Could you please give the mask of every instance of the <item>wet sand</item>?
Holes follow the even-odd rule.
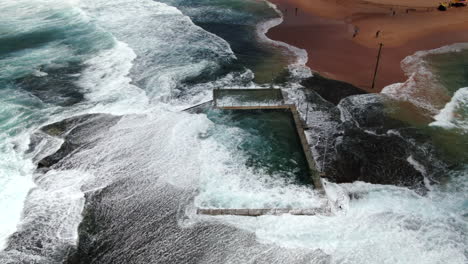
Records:
[[[405,81],[407,78],[400,66],[401,60],[417,51],[431,49],[458,42],[468,42],[468,8],[452,8],[445,12],[435,10],[432,0],[425,2],[417,0],[411,3],[413,7],[395,5],[391,7],[385,4],[389,1],[393,4],[400,4],[401,0],[374,0],[370,2],[343,0],[325,2],[321,0],[271,0],[283,14],[284,22],[280,25],[269,30],[267,36],[272,39],[281,41],[307,50],[309,58],[307,65],[313,70],[327,77],[348,82],[368,91],[377,92],[389,84]],[[374,89],[371,89],[378,51],[379,43],[383,43],[381,57]],[[294,8],[299,8],[296,16]],[[353,36],[358,28],[357,36]],[[375,33],[380,29],[379,36]]]

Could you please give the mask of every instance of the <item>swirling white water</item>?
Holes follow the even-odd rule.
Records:
[[[169,184],[183,193],[192,192],[193,203],[186,204],[181,201],[181,206],[267,207],[272,205],[306,207],[317,199],[310,189],[289,185],[280,178],[269,178],[245,165],[246,155],[235,151],[236,144],[247,134],[239,128],[217,125],[204,114],[178,113],[181,108],[209,99],[211,88],[228,84],[251,84],[252,77],[248,69],[224,74],[221,69],[237,58],[227,42],[197,26],[177,8],[153,1],[36,1],[8,1],[1,4],[0,8],[11,15],[5,24],[17,26],[7,34],[33,33],[52,27],[59,27],[60,31],[69,32],[68,36],[51,34],[47,41],[16,51],[8,51],[7,56],[0,57],[2,67],[1,108],[0,210],[4,211],[1,220],[3,242],[15,230],[37,230],[33,238],[41,241],[45,254],[38,254],[37,261],[47,262],[61,244],[76,244],[77,230],[84,204],[84,195],[120,181],[134,181],[135,195],[149,185],[162,186]],[[255,219],[232,217],[213,218],[196,216],[188,210],[189,220],[182,221],[181,226],[217,222],[254,233],[259,244],[276,245],[287,251],[294,249],[320,250],[331,256],[328,261],[334,263],[466,263],[466,171],[453,174],[449,182],[436,188],[424,198],[405,188],[358,183],[337,186],[357,195],[361,198],[351,201],[348,214],[331,217],[266,216]],[[65,161],[71,169],[52,170],[45,174],[35,174],[35,165],[27,152],[30,135],[42,125],[83,113],[106,113],[125,116],[109,130],[92,135],[98,142],[94,148],[82,152]],[[84,66],[81,71],[62,74],[74,78],[73,83],[85,98],[74,105],[61,105],[53,101],[41,100],[40,94],[18,88],[13,80],[31,74],[37,78],[48,77],[43,72],[69,67],[78,61]],[[213,75],[211,79],[193,85],[186,81],[201,74]],[[115,197],[117,202],[131,200],[131,196]],[[22,254],[32,256],[34,252],[28,251]]]

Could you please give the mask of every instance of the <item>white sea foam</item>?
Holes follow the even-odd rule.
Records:
[[[315,206],[316,196],[310,189],[290,185],[277,177],[267,177],[264,173],[251,171],[245,164],[245,157],[234,148],[244,134],[242,130],[215,125],[203,114],[196,115],[175,112],[180,106],[166,106],[159,104],[136,115],[127,115],[107,132],[98,135],[95,147],[77,153],[66,160],[74,170],[51,171],[37,179],[38,186],[32,193],[25,211],[29,217],[27,221],[49,217],[49,222],[40,222],[51,229],[43,235],[50,236],[52,243],[73,243],[76,238],[76,232],[83,203],[83,192],[90,192],[122,179],[121,185],[133,185],[132,179],[143,177],[148,184],[169,184],[183,191],[193,191],[194,206],[221,207],[306,207]],[[284,247],[321,249],[332,256],[332,262],[340,263],[465,263],[467,257],[463,255],[466,237],[459,206],[466,194],[458,193],[447,196],[436,193],[423,198],[404,188],[359,183],[336,185],[337,189],[334,193],[336,200],[348,193],[361,197],[349,202],[349,208],[346,214],[329,217],[318,216],[306,217],[284,215],[280,217],[266,216],[257,218],[223,217],[213,218],[190,216],[201,221],[219,221],[255,233],[259,242],[277,244]],[[152,54],[150,50],[159,48],[168,41],[162,39],[158,44],[149,38],[136,43],[147,34],[137,28],[148,29],[140,25],[136,28],[126,25],[130,16],[157,20],[151,13],[168,11],[167,15],[182,17],[176,9],[152,2],[127,2],[110,3],[112,11],[105,10],[105,2],[91,4],[87,11],[94,12],[93,18],[103,23],[108,23],[107,28],[115,31],[128,45],[120,43],[113,49],[97,54],[96,58],[88,61],[89,67],[81,77],[79,83],[89,92],[88,103],[97,103],[94,110],[98,111],[101,100],[116,113],[128,113],[134,110],[122,109],[136,103],[146,102],[146,97],[130,84],[130,78],[134,76],[152,98],[162,99],[167,93],[167,87],[171,87],[186,75],[195,74],[211,62],[195,62],[198,66],[193,71],[188,68],[191,62],[187,57],[177,58],[188,62],[182,65],[169,61],[168,65],[158,65],[160,74],[156,79],[152,79],[153,70],[133,72],[137,69],[151,68],[152,60],[164,54]],[[191,103],[189,99],[174,102],[186,105],[197,102],[207,95],[201,86]],[[168,36],[185,35],[190,29]],[[213,48],[224,49],[223,44],[215,43]],[[147,187],[143,185],[134,188],[135,192]],[[112,24],[113,18],[121,19],[120,23]],[[167,30],[168,23],[157,30]],[[72,115],[71,110],[63,115]],[[232,76],[223,79],[229,81]],[[197,34],[203,34],[197,29]]]
[[[268,178],[260,172],[254,172],[245,166],[245,157],[238,153],[234,147],[245,132],[236,128],[217,127],[203,115],[192,115],[172,112],[162,108],[156,108],[144,115],[124,117],[99,143],[97,147],[73,157],[70,161],[90,169],[96,183],[88,184],[86,188],[92,189],[123,175],[129,179],[135,175],[152,175],[147,180],[153,184],[170,184],[182,190],[194,190],[194,206],[244,208],[275,206],[288,206],[309,207],[315,196],[310,190],[291,186],[274,177]],[[349,193],[359,198],[349,202],[348,214],[329,217],[320,216],[304,217],[287,215],[279,217],[267,216],[256,218],[228,217],[209,217],[189,216],[198,221],[219,221],[253,232],[261,243],[272,243],[287,247],[320,249],[331,255],[334,263],[436,263],[440,262],[463,263],[467,260],[463,253],[466,236],[463,229],[463,220],[458,210],[459,197],[457,201],[437,193],[422,197],[405,188],[358,183],[338,185],[344,194]],[[88,157],[100,157],[93,161]],[[175,79],[167,78],[168,83]]]
[[[13,39],[22,35],[27,35],[44,29],[42,27],[49,27],[55,29],[62,27],[67,24],[75,26],[86,21],[78,8],[74,8],[70,1],[47,0],[38,1],[14,0],[5,0],[0,3],[0,11],[2,14],[0,21],[2,25],[2,37]],[[64,58],[68,58],[72,52],[73,48],[58,41],[52,41],[38,45],[34,45],[34,43],[23,43],[23,45],[32,45],[25,50],[12,50],[10,56],[3,56],[0,60],[0,78],[5,79],[12,79],[24,76],[31,73],[39,77],[45,76],[45,73],[40,71],[39,67],[50,63],[53,61],[60,61]],[[44,33],[46,39],[51,37]],[[6,44],[5,48],[12,48]],[[27,42],[32,40],[23,40],[23,42]]]
[[[255,171],[246,166],[246,154],[239,153],[235,147],[247,133],[242,129],[216,125],[203,114],[198,115],[168,111],[164,109],[155,109],[143,115],[134,115],[126,116],[108,132],[99,136],[99,144],[94,148],[78,153],[68,159],[67,164],[77,164],[91,175],[81,187],[82,191],[92,190],[116,181],[121,177],[134,177],[135,174],[152,175],[152,184],[170,184],[181,189],[197,189],[194,199],[194,207],[223,208],[308,208],[317,207],[325,203],[309,187],[292,185],[280,175],[271,176],[261,171]]]
[[[468,129],[468,117],[467,113],[468,105],[468,88],[466,87],[458,90],[453,96],[450,102],[448,102],[442,110],[434,117],[435,121],[430,124],[432,126],[437,126],[449,128],[458,128],[464,130],[464,133],[467,133]]]
[[[436,78],[427,64],[426,57],[429,55],[461,52],[468,49],[468,43],[458,43],[434,49],[425,51],[419,51],[412,55],[407,57],[401,62],[403,70],[409,76],[407,81],[390,85],[384,88],[382,92],[398,99],[409,101],[433,114],[435,121],[430,124],[432,126],[439,126],[449,128],[458,128],[466,131],[468,124],[466,121],[465,109],[467,109],[468,93],[468,88],[460,88],[452,97],[448,103],[446,101],[445,88]]]
[[[436,203],[432,200],[436,197],[421,197],[404,188],[368,184],[360,182],[350,184],[343,184],[342,187],[360,199],[350,201],[348,213],[331,217],[325,216],[264,216],[255,218],[231,217],[221,218],[237,227],[245,229],[255,233],[259,242],[270,243],[289,248],[320,249],[331,256],[331,263],[454,263],[462,264],[467,261],[464,251],[466,236],[466,229],[462,216],[444,207],[444,203],[451,204],[453,202],[445,198]]]
[[[407,159],[408,163],[409,163],[418,171],[423,175],[426,175],[426,170],[424,166],[414,159],[414,157],[410,155]]]
[[[385,87],[381,92],[382,93],[389,95],[400,100],[408,101],[425,110],[432,114],[436,114],[443,106],[446,102],[444,98],[445,96],[445,89],[436,78],[427,64],[426,57],[432,54],[440,54],[458,52],[468,49],[468,43],[458,43],[452,45],[444,46],[440,48],[424,51],[419,51],[412,55],[408,56],[401,62],[401,66],[408,78],[404,83],[396,83]]]
[[[12,89],[7,84],[0,91],[0,147],[0,212],[0,250],[6,246],[7,238],[18,228],[25,199],[30,189],[35,186],[32,179],[35,166],[27,152],[30,136],[34,129],[34,123],[40,120],[54,110],[53,106],[49,111],[42,109],[40,100],[20,90]],[[73,24],[80,23],[82,18],[79,10],[75,9],[70,1],[38,1],[34,2],[21,0],[15,1],[8,0],[0,2],[2,37],[9,38],[14,38],[22,34],[27,35],[49,25],[60,27],[66,21]],[[48,75],[40,70],[40,66],[68,56],[71,48],[56,42],[52,42],[33,48],[17,51],[13,50],[15,56],[4,56],[0,61],[0,79],[7,80],[22,77],[28,74],[32,74],[38,77],[44,77]],[[61,16],[52,16],[56,14],[65,14]]]
[[[464,50],[468,49],[468,43],[456,43],[454,44],[448,45],[438,48],[430,50],[416,52],[413,56],[409,56],[408,60],[415,60],[420,61],[419,59],[424,57],[428,55],[429,54],[443,54],[447,53],[460,52]]]
[[[171,102],[176,108],[182,110],[197,104],[208,101],[213,99],[213,89],[221,89],[229,87],[234,88],[259,88],[253,81],[254,77],[254,73],[248,69],[243,72],[238,72],[230,73],[214,81],[195,84],[187,87],[187,91],[184,96],[174,99]]]
[[[102,28],[111,33],[120,41],[127,43],[136,55],[131,72],[132,81],[145,91],[152,102],[168,101],[184,92],[179,89],[179,83],[186,78],[198,76],[202,72],[216,71],[222,62],[236,58],[227,42],[195,25],[188,17],[183,15],[177,8],[156,1],[142,0],[134,1],[124,0],[114,1],[110,3],[106,1],[89,1],[85,0],[80,5],[93,20]],[[135,23],[135,17],[138,17],[138,23]]]
[[[408,79],[403,83],[396,83],[387,86],[380,92],[402,101],[408,101],[432,114],[436,113],[438,108],[441,103],[439,100],[441,99],[440,95],[444,90],[443,86],[436,81],[434,75],[426,68],[424,60],[420,61],[416,60],[408,56],[402,63],[403,65],[406,63],[410,63],[417,61],[417,63],[408,67],[415,70],[413,71],[407,71]]]
[[[64,246],[75,244],[78,237],[78,225],[81,221],[82,217],[81,215],[84,203],[84,195],[81,188],[88,176],[86,172],[70,170],[64,171],[58,171],[52,170],[45,174],[39,175],[35,179],[36,186],[32,188],[25,203],[23,211],[24,216],[19,227],[20,231],[23,227],[32,226],[37,234],[35,238],[41,241],[43,250],[47,252],[46,257],[56,254],[56,250]],[[24,241],[25,244],[33,244],[35,241]]]
[[[34,169],[34,165],[24,157],[23,153],[27,147],[27,142],[29,142],[28,135],[19,136],[15,139],[5,140],[5,135],[0,135],[1,142],[0,149],[0,212],[1,210],[0,223],[0,250],[2,250],[6,245],[7,238],[16,230],[16,226],[19,221],[25,198],[30,188],[34,186],[31,177],[31,175]],[[19,142],[25,142],[26,144],[17,145]]]
[[[247,162],[247,157],[241,152],[237,151],[237,145],[241,142],[243,138],[250,137],[248,133],[238,128],[219,125],[212,126],[211,128],[213,135],[202,142],[199,159],[201,163],[199,193],[195,199],[195,205],[204,208],[309,208],[320,207],[324,202],[309,186],[297,186],[284,179],[284,175],[271,175],[261,170],[254,171],[253,169],[246,166]]]
[[[411,155],[407,158],[408,163],[410,163],[413,167],[415,169],[421,173],[422,176],[423,174],[424,180],[423,179],[425,186],[428,190],[433,190],[433,188],[430,181],[427,177],[427,173],[426,168]]]
[[[15,230],[29,224],[24,218],[20,223],[20,215],[22,211],[30,220],[42,218],[44,213],[49,214],[46,209],[36,203],[50,204],[50,193],[58,192],[61,188],[58,183],[66,184],[65,177],[54,178],[52,173],[43,178],[48,180],[53,178],[57,180],[57,184],[49,186],[45,191],[41,185],[34,185],[32,177],[35,167],[31,159],[36,156],[36,161],[46,155],[50,155],[51,146],[56,149],[60,145],[41,144],[36,146],[35,153],[25,154],[30,135],[34,130],[34,126],[17,137],[9,138],[5,135],[0,136],[2,153],[0,159],[0,209],[3,213],[0,222],[2,229],[0,233],[0,248],[6,247],[6,240]],[[68,110],[62,113],[51,117],[50,122],[57,121],[67,117],[88,112],[104,112],[118,114],[136,111],[146,106],[147,100],[143,90],[129,84],[131,80],[127,77],[135,53],[118,41],[116,46],[112,49],[104,51],[87,61],[88,68],[82,74],[78,83],[87,93],[88,103]],[[15,12],[10,18],[26,18],[17,21],[7,20],[15,30],[11,34],[34,32],[40,25],[55,26],[70,20],[78,27],[81,23],[87,23],[87,16],[77,7],[78,1],[61,1],[50,0],[38,2],[18,1],[8,1],[0,3],[0,8],[3,13]],[[6,63],[10,67],[1,67],[0,76],[7,79],[30,73],[38,77],[44,77],[48,74],[40,70],[40,66],[49,64],[53,61],[60,61],[71,56],[73,48],[53,42],[42,47],[25,52],[3,59],[1,63]],[[61,230],[56,230],[59,237],[64,238],[70,243],[76,241],[76,229],[80,219],[81,208],[67,204],[65,209],[69,211],[74,208],[73,216],[62,215],[59,209],[69,201],[68,196],[61,195],[60,200],[55,206],[56,217],[65,217],[61,219],[52,219],[49,224]],[[0,114],[8,114],[13,111],[20,111],[24,113],[15,117],[7,118],[7,123],[2,124],[3,129],[17,130],[19,125],[28,121],[29,117],[25,112],[35,111],[37,115],[46,115],[53,111],[40,111],[36,109],[21,109],[20,105],[13,105],[8,109],[9,102],[0,109]],[[45,211],[30,212],[28,208],[23,208],[27,194],[26,206],[33,205]],[[16,92],[9,93],[10,100],[26,101]],[[52,14],[58,14],[55,20],[51,20]],[[78,188],[74,194],[82,195]],[[28,194],[29,189],[33,187],[34,191]],[[54,234],[43,234],[54,238]],[[90,110],[90,102],[94,108]]]
[[[152,99],[152,103],[165,101],[169,94],[182,92],[174,90],[183,78],[199,75],[204,70],[218,67],[218,59],[231,60],[234,56],[228,44],[220,38],[197,27],[174,7],[148,0],[149,1],[123,1],[110,3],[106,1],[83,1],[72,4],[71,8],[76,9],[78,4],[84,11],[81,15],[114,35],[115,46],[99,52],[85,62],[86,69],[81,73],[76,84],[84,90],[86,100],[74,107],[66,109],[50,118],[49,123],[84,113],[96,113],[129,114],[156,111],[155,116],[164,116],[163,122],[178,120],[178,115],[174,116],[169,109],[174,107],[166,104],[150,105],[148,98]],[[59,171],[53,170],[36,179],[37,185],[29,195],[23,213],[23,219],[18,226],[20,230],[36,224],[43,241],[43,251],[48,251],[65,244],[75,243],[77,236],[76,232],[83,204],[83,192],[95,190],[115,180],[114,175],[105,173],[108,177],[101,177],[79,170],[71,170]],[[32,186],[31,175],[35,168],[29,156],[23,163],[27,165],[28,175],[19,178],[16,174],[25,174],[19,169],[21,164],[13,167],[11,171],[2,168],[1,172],[9,174],[1,178],[6,191],[1,191],[2,202],[0,208],[4,212],[10,212],[9,217],[1,220],[3,227],[0,239],[4,239],[14,231],[18,222],[23,202],[27,192]],[[167,163],[165,172],[174,172],[172,168],[179,168],[182,172],[164,180],[177,182],[180,187],[182,177],[176,177],[188,172],[186,165],[190,157],[181,160],[169,154],[180,151],[180,145],[173,141],[175,145],[166,144],[166,157],[176,158],[182,164]],[[100,147],[110,146],[109,152],[120,155],[119,148],[123,137],[118,130],[113,130],[109,138],[117,140],[116,144],[105,145]],[[228,75],[215,82],[227,82],[239,80],[244,83],[246,78],[252,80],[250,72],[238,75]],[[156,124],[150,121],[147,125],[170,129],[158,132],[162,135],[170,135],[173,127],[158,123],[156,117]],[[197,94],[191,94],[198,98],[183,103],[190,104],[207,92],[200,84]],[[6,145],[11,150],[6,152],[7,157],[22,159],[10,145]],[[181,123],[176,121],[178,131],[184,132],[188,114],[186,114]],[[128,141],[133,144],[126,149],[135,149],[141,137]],[[162,137],[157,149],[167,143],[167,137]],[[106,154],[99,153],[92,157],[101,157],[105,161]],[[58,57],[68,55],[69,50],[62,53],[57,53]],[[10,165],[14,164],[11,159],[1,159]],[[14,186],[21,182],[25,182],[20,189]],[[44,6],[53,5],[55,2],[47,1]],[[114,171],[102,163],[106,171]],[[214,84],[204,86],[210,91]],[[147,146],[145,141],[145,150],[156,150]],[[139,23],[135,24],[134,17],[139,17]],[[24,135],[27,139],[34,129]],[[115,37],[123,39],[127,44],[119,40],[115,40]],[[89,158],[89,152],[85,152],[85,159]],[[136,124],[132,122],[132,129],[136,129]],[[40,54],[47,58],[49,54]],[[38,155],[43,150],[36,150]],[[166,45],[169,41],[174,45]],[[150,132],[149,137],[155,136]],[[46,63],[42,61],[38,65]]]
[[[109,131],[103,134],[96,147],[77,154],[68,161],[86,169],[92,176],[83,187],[83,191],[92,190],[123,177],[125,184],[137,175],[140,181],[161,185],[169,184],[184,192],[193,192],[194,207],[204,206],[214,208],[260,208],[270,206],[310,207],[315,196],[309,189],[294,187],[275,178],[266,177],[260,173],[249,170],[245,165],[244,157],[233,148],[245,132],[238,129],[215,125],[202,114],[197,115],[156,110],[154,112],[136,116],[127,116]],[[201,222],[216,221],[255,233],[259,242],[278,245],[287,248],[319,249],[330,255],[334,263],[422,263],[426,264],[446,262],[456,264],[465,262],[464,245],[466,238],[463,211],[458,211],[466,196],[457,184],[450,193],[435,191],[423,197],[406,188],[369,184],[358,182],[351,184],[334,185],[338,188],[334,193],[335,199],[351,194],[354,199],[344,205],[349,206],[345,213],[329,217],[321,216],[264,216],[255,218],[243,217],[214,217],[198,216],[189,210],[189,221]],[[137,192],[146,186],[132,187]]]
[[[85,90],[85,94],[87,101],[96,105],[88,112],[107,113],[120,115],[141,112],[148,108],[149,101],[145,91],[131,84],[131,80],[128,75],[133,65],[132,62],[136,56],[132,49],[122,42],[116,41],[115,47],[109,50],[106,50],[85,62],[87,68],[83,71],[77,84]]]
[[[319,249],[330,255],[333,263],[441,263],[445,262],[462,264],[467,261],[464,251],[467,236],[464,216],[463,204],[467,197],[463,187],[450,186],[431,188],[431,193],[424,197],[406,188],[357,182],[350,184],[333,184],[327,187],[328,196],[346,209],[332,216],[263,216],[255,218],[232,216],[220,216],[216,217],[194,216],[194,212],[189,213],[194,221],[217,221],[230,224],[238,228],[256,233],[258,242],[277,245],[288,248]],[[258,196],[268,201],[260,189],[254,189],[259,185],[249,183],[244,194],[241,182],[245,173],[238,175],[228,173],[229,178],[222,177],[218,182],[209,183],[202,175],[201,193],[197,197],[197,205],[201,199],[213,207],[234,206],[245,208],[266,205],[257,201]],[[288,101],[301,100],[303,93],[288,90]],[[294,205],[297,200],[292,196],[283,196],[281,205]],[[409,156],[408,161],[417,169],[423,172],[425,169],[413,158]],[[220,171],[217,175],[224,175],[226,168],[221,166],[216,170],[210,162],[211,170]],[[453,188],[454,193],[447,193],[446,188]],[[354,199],[346,202],[349,193]],[[244,162],[234,162],[236,167]],[[207,177],[212,181],[218,177]],[[229,136],[229,140],[234,140],[234,136]],[[286,193],[292,192],[287,187]],[[210,151],[215,147],[209,146]],[[224,185],[230,186],[225,190]]]

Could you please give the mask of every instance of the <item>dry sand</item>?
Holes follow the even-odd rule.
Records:
[[[444,12],[436,11],[439,1],[429,0],[370,0],[366,1],[348,0],[271,0],[284,15],[284,23],[268,31],[268,36],[273,39],[282,41],[307,50],[309,55],[307,66],[327,77],[342,80],[353,84],[368,91],[378,92],[387,85],[397,82],[405,81],[406,77],[400,67],[401,60],[419,50],[431,49],[458,42],[468,42],[468,7],[452,8]],[[372,79],[375,66],[379,43],[383,43],[382,55],[377,77],[375,89],[371,89]],[[357,29],[357,35],[353,37]]]

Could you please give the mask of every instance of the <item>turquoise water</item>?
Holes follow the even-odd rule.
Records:
[[[28,151],[31,134],[45,124],[76,115],[91,112],[121,114],[133,113],[166,104],[168,99],[181,98],[181,104],[193,104],[204,98],[214,85],[241,85],[251,83],[253,76],[244,72],[252,68],[257,74],[255,57],[278,58],[283,62],[279,68],[286,68],[289,57],[283,55],[275,48],[255,42],[256,23],[278,15],[263,2],[245,3],[241,1],[190,2],[165,1],[186,10],[198,24],[215,29],[221,26],[236,28],[243,41],[231,40],[238,58],[234,60],[228,42],[198,27],[178,9],[153,1],[119,1],[112,4],[102,1],[7,1],[0,3],[0,127],[0,211],[4,212],[0,218],[0,248],[4,246],[7,237],[16,230],[27,194],[35,184],[35,166],[32,153]],[[215,82],[205,87],[196,85],[205,82]],[[216,15],[230,13],[229,17]],[[135,24],[135,17],[139,17],[139,22]]]
[[[65,3],[57,3],[53,6],[27,1],[1,1],[0,8],[2,15],[0,19],[0,200],[0,210],[4,212],[0,218],[0,224],[3,228],[0,232],[0,240],[13,231],[20,216],[23,201],[29,189],[33,186],[32,177],[34,166],[30,158],[25,154],[28,147],[29,134],[40,125],[48,121],[52,116],[62,113],[61,108],[69,102],[77,102],[76,98],[82,98],[78,87],[71,87],[72,82],[67,82],[66,72],[102,49],[111,48],[115,42],[110,35],[96,28],[83,14],[79,9],[72,7]],[[64,71],[60,74],[61,81],[44,74],[44,72],[57,72]],[[42,89],[36,81],[43,77]],[[60,83],[65,83],[66,87],[60,87]]]
[[[282,82],[282,75],[287,74],[287,66],[293,62],[295,58],[291,52],[284,48],[274,46],[258,41],[257,29],[257,25],[261,22],[280,17],[276,11],[269,6],[266,1],[254,1],[220,0],[213,1],[197,0],[188,1],[182,0],[165,0],[164,2],[177,7],[186,14],[198,25],[206,30],[215,34],[223,38],[229,43],[231,48],[238,59],[236,67],[246,67],[252,70],[255,75],[254,80],[258,83]]]
[[[468,87],[468,50],[461,50],[463,51],[428,55],[427,58],[428,64],[435,74],[438,82],[442,83],[448,94],[451,98],[460,88]]]
[[[43,122],[49,115],[57,112],[69,100],[76,102],[73,97],[82,98],[80,88],[73,84],[76,79],[73,75],[79,74],[82,63],[102,50],[109,49],[115,45],[115,41],[110,34],[98,29],[79,9],[66,4],[57,4],[53,7],[25,1],[5,1],[0,5],[3,15],[0,19],[2,36],[0,40],[0,91],[1,95],[0,130],[10,136],[14,136],[21,132],[21,129],[28,128]],[[60,87],[61,83],[68,87]]]
[[[441,125],[451,129],[456,136],[454,137],[459,137],[460,143],[466,150],[468,147],[468,89],[468,50],[461,50],[463,51],[452,53],[446,53],[428,56],[429,65],[430,65],[436,75],[437,81],[441,83],[446,90],[446,92],[451,99],[446,106],[436,118]],[[460,153],[460,155],[468,155],[465,150],[464,153]]]
[[[403,61],[404,67],[410,77],[409,81],[402,85],[397,85],[396,92],[389,93],[399,99],[401,103],[396,107],[391,105],[387,106],[395,110],[394,117],[404,121],[410,123],[422,133],[430,137],[439,152],[439,158],[444,159],[455,168],[462,171],[468,160],[468,113],[468,47],[464,44],[456,44],[429,51],[422,51],[410,56]]]
[[[300,141],[297,134],[292,114],[289,110],[213,110],[208,113],[208,118],[218,125],[217,128],[222,130],[222,126],[235,127],[244,133],[241,142],[231,142],[227,140],[220,140],[226,143],[228,148],[241,152],[248,157],[245,164],[257,171],[261,170],[265,173],[271,175],[277,175],[284,178],[292,184],[312,184],[307,162],[304,155]]]
[[[443,152],[449,160],[453,161],[456,166],[463,169],[464,165],[468,163],[468,85],[468,49],[452,52],[448,52],[437,54],[431,54],[426,57],[428,67],[434,75],[435,81],[440,84],[440,89],[446,94],[448,99],[445,100],[445,105],[435,117],[435,122],[431,123],[430,132],[434,141]]]
[[[254,105],[280,105],[284,104],[284,99],[282,93],[280,89],[258,89],[254,90],[250,89],[221,89],[212,91],[216,100],[216,104],[219,106],[231,106]]]

